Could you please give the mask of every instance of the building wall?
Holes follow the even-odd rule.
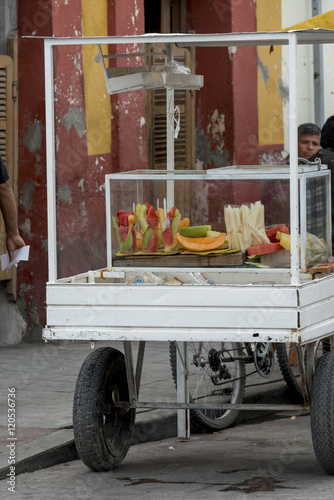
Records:
[[[229,164],[249,162],[249,144],[255,136],[255,147],[257,143],[256,49],[252,47],[239,47],[237,48],[200,48],[196,49],[197,72],[205,75],[205,84],[203,88],[197,95],[197,151],[200,161],[203,161],[205,166],[221,166]],[[199,5],[195,1],[189,8],[191,14],[190,27],[198,32],[218,33],[216,32],[256,31],[255,4],[249,3],[241,11],[239,2],[220,2],[212,1]],[[255,153],[255,163],[257,160],[257,147]],[[253,81],[255,85],[248,85],[249,81]]]
[[[64,47],[56,49],[55,60],[56,124],[58,267],[59,278],[106,266],[104,187],[104,177],[106,173],[147,167],[145,119],[145,99],[142,92],[123,93],[110,98],[106,93],[96,47]],[[140,34],[144,32],[144,0],[129,0],[122,2],[111,0],[83,0],[79,2],[48,0],[18,0],[19,61],[19,224],[26,242],[32,246],[29,264],[18,275],[18,305],[28,325],[27,338],[40,339],[45,320],[45,286],[47,279],[47,230],[43,43],[41,39],[28,39],[23,36],[72,36]],[[236,49],[196,49],[197,74],[205,74],[205,86],[196,96],[196,163],[198,167],[211,167],[237,163],[252,164],[269,162],[284,149],[283,117],[287,109],[284,102],[285,60],[277,49],[274,58],[249,46]],[[311,15],[306,1],[266,0],[245,2],[241,0],[209,0],[202,2],[187,0],[187,29],[202,33],[253,31],[260,29],[275,29],[305,19]],[[307,122],[312,115],[312,90],[309,77],[303,71],[310,55],[300,59],[300,72],[303,89],[301,96],[300,119]],[[331,76],[326,82],[326,113],[333,114],[333,80]],[[130,64],[118,59],[112,59],[109,64]],[[323,0],[323,9],[331,8],[329,0]],[[329,67],[331,58],[329,51],[325,56]],[[143,64],[139,57],[136,64]]]
[[[145,121],[145,101],[137,94],[130,97],[126,95],[110,99],[106,92],[101,66],[97,60],[98,51],[96,46],[86,47],[60,47],[55,50],[54,74],[55,84],[55,114],[56,151],[58,278],[106,266],[104,175],[115,171],[146,167],[146,150],[141,147],[145,137],[142,125]],[[47,0],[19,0],[18,7],[20,90],[19,113],[19,212],[20,228],[27,244],[32,245],[29,267],[19,274],[19,302],[22,313],[28,324],[27,338],[40,338],[45,322],[45,287],[47,279],[47,229],[46,166],[43,41],[39,39],[27,39],[22,36],[62,36],[123,35],[144,32],[143,2],[138,0],[122,3],[103,0],[74,2]]]
[[[298,123],[314,122],[315,118],[314,108],[313,63],[313,50],[312,46],[303,45],[298,47],[298,90],[299,94],[298,105]],[[324,94],[324,120],[334,114],[334,94],[333,90],[334,86],[333,44],[323,45]],[[312,1],[298,0],[291,2],[288,0],[282,0],[282,27],[287,27],[303,21],[313,16],[312,5]],[[284,116],[285,150],[289,151],[289,111],[287,100],[284,104]],[[282,75],[284,81],[288,81],[288,59],[287,48],[283,47],[283,70]],[[333,9],[333,2],[330,0],[322,0],[322,12],[324,13]],[[323,123],[317,123],[318,126],[322,127]]]

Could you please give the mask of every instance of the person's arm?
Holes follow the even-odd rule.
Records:
[[[17,214],[16,205],[12,189],[8,181],[5,182],[0,184],[0,209],[1,209],[5,225],[6,233],[6,244],[10,259],[11,260],[13,259],[15,250],[26,245],[19,234],[17,219]]]

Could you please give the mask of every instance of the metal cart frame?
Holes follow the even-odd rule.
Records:
[[[297,134],[297,44],[334,43],[334,30],[312,30],[265,33],[199,34],[169,34],[116,37],[48,38],[44,39],[45,59],[46,125],[48,218],[48,252],[49,280],[47,284],[47,325],[43,333],[44,340],[64,339],[71,340],[123,340],[129,401],[118,403],[118,409],[141,408],[178,408],[178,436],[184,438],[190,438],[189,409],[209,407],[210,406],[191,402],[187,386],[187,342],[194,341],[251,342],[295,343],[299,346],[305,345],[310,359],[303,379],[305,393],[311,390],[313,375],[313,344],[332,334],[334,327],[333,305],[334,301],[334,275],[312,281],[300,273],[298,233],[299,229],[299,212]],[[98,282],[99,270],[68,278],[57,279],[55,155],[53,52],[54,46],[97,44],[126,44],[165,43],[170,52],[173,42],[180,46],[219,47],[250,45],[287,45],[289,49],[290,168],[290,207],[291,267],[288,271],[276,270],[266,274],[261,270],[250,270],[246,272],[225,271],[226,282],[216,287],[205,287],[205,295],[201,285],[186,285],[170,288],[163,285],[128,285],[117,283],[124,275],[122,268],[105,269],[104,277],[111,279],[110,283]],[[174,341],[177,346],[177,403],[158,403],[140,402],[138,397],[145,341]],[[301,410],[302,405],[265,405],[221,404],[220,409],[258,409]],[[136,369],[134,365],[131,344],[133,340],[140,341]],[[161,324],[160,307],[166,307],[172,312],[165,324]],[[173,161],[173,137],[168,138],[169,168]],[[303,408],[309,410],[309,396],[307,396]],[[299,349],[300,366],[305,367]]]

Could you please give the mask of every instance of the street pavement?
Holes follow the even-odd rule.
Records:
[[[137,500],[179,500],[199,498],[207,498],[235,500],[302,500],[332,500],[334,478],[325,474],[317,464],[313,451],[308,415],[277,415],[262,420],[256,419],[213,434],[193,435],[189,441],[181,441],[174,437],[158,441],[138,444],[131,447],[125,459],[117,469],[103,473],[92,472],[79,460],[71,461],[31,473],[24,473],[17,477],[15,495],[6,492],[6,480],[0,481],[1,497],[6,500],[12,498],[19,500],[104,500],[108,499]]]
[[[0,499],[11,498],[7,488],[8,461],[11,456],[9,425],[15,417],[15,444],[14,448],[16,481],[15,498],[49,499],[58,498],[107,498],[102,491],[103,487],[110,491],[108,483],[117,485],[115,492],[123,498],[133,498],[138,492],[131,487],[137,485],[145,498],[188,498],[179,495],[180,484],[186,484],[186,494],[192,495],[195,491],[218,492],[236,483],[246,481],[244,488],[259,488],[257,498],[275,498],[261,496],[262,486],[253,486],[253,472],[264,466],[268,469],[268,456],[264,459],[263,451],[272,449],[274,462],[280,458],[272,432],[281,430],[282,447],[293,445],[293,454],[305,453],[306,469],[313,468],[325,484],[328,479],[317,466],[310,440],[309,417],[305,415],[296,418],[300,424],[281,413],[275,414],[275,420],[260,412],[241,411],[236,427],[218,433],[194,435],[188,443],[176,439],[176,410],[138,410],[132,445],[122,465],[111,473],[93,474],[78,458],[73,440],[72,421],[72,407],[75,384],[82,363],[91,350],[90,342],[52,342],[21,343],[13,346],[0,347],[0,380],[2,399],[0,409]],[[171,374],[167,342],[147,342],[146,347],[140,393],[141,401],[176,401],[176,393]],[[277,364],[273,374],[267,380],[256,374],[248,377],[244,402],[272,402],[283,403],[291,401]],[[123,350],[122,342],[96,342],[96,347],[107,345]],[[289,458],[284,467],[284,471],[289,471],[291,464],[298,469],[299,460]],[[71,489],[56,492],[62,482],[71,482]],[[12,397],[15,388],[15,412],[9,410],[8,402]],[[286,490],[276,481],[282,498],[300,498],[295,496],[284,496]],[[133,341],[134,359],[138,344]],[[229,494],[226,498],[244,498]],[[165,474],[169,474],[169,479],[163,479]],[[238,489],[240,495],[244,495],[243,490]],[[245,465],[245,459],[252,464]],[[170,487],[166,493],[167,482]]]

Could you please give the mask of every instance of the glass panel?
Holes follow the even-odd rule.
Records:
[[[203,171],[181,172],[128,172],[107,176],[111,199],[112,253],[113,260],[122,259],[132,266],[152,266],[152,260],[143,259],[142,250],[149,253],[154,257],[159,257],[159,266],[164,267],[174,266],[187,267],[197,267],[259,266],[257,265],[279,268],[290,267],[289,231],[290,227],[290,183],[287,169],[280,170],[282,178],[275,178],[267,168],[255,167],[256,175],[248,169],[249,177],[240,174],[240,169],[231,168],[207,172]],[[299,177],[301,194],[300,225],[301,243],[306,240],[305,249],[301,249],[302,255],[306,255],[307,267],[323,261],[330,255],[331,230],[327,210],[329,202],[329,172],[325,170],[304,173],[302,168]],[[165,242],[161,232],[161,220],[147,222],[156,235],[154,246],[147,250],[148,237],[138,219],[133,227],[127,228],[127,218],[123,218],[124,230],[118,212],[122,209],[125,213],[138,211],[137,206],[147,203],[153,207],[153,214],[166,206],[168,212],[174,205],[180,213],[179,219],[189,227],[208,226],[207,228],[196,229],[192,236],[214,238],[221,233],[227,233],[227,240],[222,247],[215,249],[217,255],[219,251],[228,248],[236,252],[225,253],[224,259],[213,259],[206,261],[201,258],[196,261],[196,256],[203,257],[202,253],[192,253],[195,257],[189,258],[180,242],[167,251]],[[244,237],[232,242],[232,238],[226,223],[225,206],[238,207],[249,206],[258,203],[255,208],[263,204],[263,240],[254,237],[250,245],[251,250],[239,246]],[[200,242],[194,252],[204,252],[207,247]],[[249,227],[243,220],[238,231],[249,231]],[[262,230],[259,222],[250,228],[255,233]],[[179,225],[173,225],[173,236],[184,231],[179,229]],[[277,231],[285,233],[280,246]],[[171,260],[169,256],[179,254],[182,258]],[[243,254],[238,261],[236,253]],[[140,247],[140,239],[144,244],[144,248]],[[302,184],[306,193],[303,197]],[[215,233],[206,235],[207,230]],[[260,267],[261,272],[266,267]]]

